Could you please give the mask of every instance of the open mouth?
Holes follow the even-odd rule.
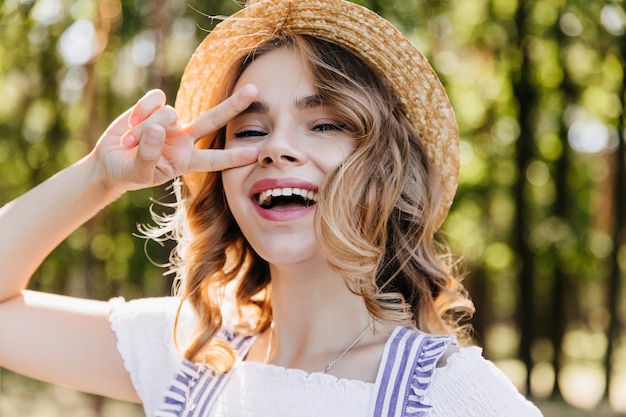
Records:
[[[318,195],[316,191],[308,189],[296,188],[274,188],[272,189],[268,189],[254,196],[255,199],[259,206],[265,209],[269,209],[280,208],[284,209],[305,208],[316,204]]]

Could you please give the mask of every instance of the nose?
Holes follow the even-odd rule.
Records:
[[[268,137],[261,147],[258,160],[260,165],[267,167],[271,166],[294,165],[301,165],[306,159],[306,152],[300,147],[294,133],[281,132],[276,130]]]

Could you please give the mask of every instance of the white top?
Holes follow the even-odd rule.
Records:
[[[353,380],[339,379],[329,375],[249,362],[239,362],[220,395],[211,417],[223,416],[232,417],[302,417],[367,416],[375,396],[373,384]],[[178,304],[176,297],[137,300],[126,303],[120,299],[112,299],[111,325],[118,339],[118,348],[144,406],[147,416],[152,416],[160,406],[182,360],[173,343],[173,324]],[[461,348],[449,357],[445,366],[435,369],[432,382],[424,398],[424,403],[434,406],[428,417],[492,417],[534,417],[542,415],[536,407],[524,399],[501,371],[482,357],[482,350],[476,347]],[[179,341],[182,347],[188,342],[195,322],[191,310],[184,310],[179,325]]]
[[[298,369],[291,369],[254,362],[238,362],[231,377],[218,398],[211,417],[262,417],[291,416],[296,417],[320,416],[329,417],[368,416],[370,403],[374,398],[374,384],[354,380],[338,379],[334,376],[317,372],[310,374]]]

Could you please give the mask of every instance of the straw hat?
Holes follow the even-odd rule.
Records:
[[[437,76],[422,53],[390,23],[367,8],[342,0],[261,0],[256,1],[219,23],[198,47],[188,63],[183,75],[175,106],[181,118],[188,121],[217,104],[221,95],[217,93],[222,80],[235,63],[260,44],[270,40],[282,29],[298,34],[307,35],[335,43],[353,52],[375,69],[392,90],[405,114],[418,131],[432,165],[440,177],[444,196],[438,217],[437,227],[443,222],[450,208],[458,184],[459,156],[458,129],[453,111],[445,91]],[[189,184],[191,193],[197,192],[198,184],[194,185],[193,181]]]

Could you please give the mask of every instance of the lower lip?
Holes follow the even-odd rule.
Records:
[[[254,200],[253,202],[255,208],[257,212],[262,218],[270,221],[281,222],[286,222],[296,220],[306,216],[315,210],[315,204],[308,207],[283,209],[266,209],[257,204]]]

